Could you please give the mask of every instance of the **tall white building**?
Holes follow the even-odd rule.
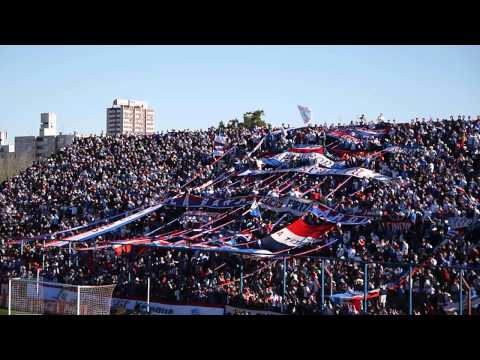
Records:
[[[155,113],[153,109],[149,108],[147,103],[143,101],[134,100],[114,99],[112,106],[113,107],[107,108],[106,135],[133,134],[141,134],[145,135],[154,133],[155,129],[154,123],[155,121]]]
[[[40,133],[39,131],[40,136],[55,136],[57,135],[56,122],[56,115],[57,114],[48,112],[49,113],[42,113],[41,116],[41,120]]]
[[[7,139],[7,132],[5,131],[0,131],[0,145],[6,145],[8,144]]]
[[[5,131],[0,131],[0,153],[12,153],[14,150],[14,146],[8,144],[7,132]]]

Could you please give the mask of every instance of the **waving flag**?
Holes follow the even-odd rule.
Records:
[[[341,304],[348,303],[353,305],[357,311],[362,311],[362,302],[364,298],[364,293],[359,291],[350,291],[348,292],[333,294],[330,298],[331,301],[336,304]],[[371,299],[379,297],[380,293],[379,289],[368,291],[367,296],[367,300],[371,300]]]
[[[283,250],[287,248],[303,246],[316,241],[322,236],[337,227],[333,224],[309,225],[301,218],[286,227],[261,240],[262,248],[271,251]]]
[[[300,113],[305,124],[307,124],[311,121],[312,117],[312,113],[310,109],[310,108],[299,105],[298,104],[298,108],[300,112]]]
[[[219,157],[223,155],[225,151],[226,139],[226,138],[223,134],[219,134],[215,136],[214,141],[214,147],[213,156],[215,157]]]
[[[256,200],[252,203],[250,210],[250,214],[255,217],[260,217],[261,219],[261,214],[260,210],[259,205]]]

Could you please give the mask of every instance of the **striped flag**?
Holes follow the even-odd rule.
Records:
[[[215,157],[219,157],[223,155],[224,155],[225,150],[226,138],[223,134],[219,134],[215,136],[214,141],[214,145],[213,156]]]
[[[337,226],[333,224],[309,225],[301,218],[286,227],[262,239],[262,248],[273,251],[282,250],[292,247],[300,247],[316,241],[328,232],[334,229]]]

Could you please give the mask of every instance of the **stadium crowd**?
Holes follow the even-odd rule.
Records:
[[[480,217],[480,119],[451,118],[436,121],[415,119],[408,123],[361,124],[374,129],[385,129],[387,134],[379,140],[365,137],[357,141],[329,136],[329,131],[356,128],[359,124],[313,126],[296,129],[263,129],[227,128],[222,130],[227,140],[225,155],[219,159],[212,156],[214,140],[219,131],[214,128],[204,131],[171,131],[150,136],[87,137],[77,139],[73,145],[42,161],[0,185],[0,284],[15,276],[33,277],[39,267],[43,277],[55,281],[77,284],[117,284],[115,296],[145,298],[147,277],[151,279],[151,299],[182,303],[229,304],[248,309],[263,309],[295,314],[355,314],[361,311],[349,303],[337,302],[327,295],[325,306],[321,306],[322,256],[325,260],[325,295],[365,290],[363,262],[368,262],[367,291],[380,290],[369,302],[368,314],[408,314],[408,262],[413,266],[413,301],[415,314],[441,314],[460,297],[460,266],[466,269],[462,275],[475,297],[480,293],[480,252],[477,221]],[[221,199],[251,196],[255,198],[291,196],[318,201],[346,214],[370,216],[372,220],[368,225],[338,226],[323,239],[330,246],[309,245],[299,251],[288,252],[286,272],[282,259],[268,259],[212,252],[170,250],[139,246],[123,247],[121,253],[111,248],[94,251],[72,251],[67,247],[43,248],[44,241],[55,237],[56,232],[88,225],[93,222],[152,205],[181,193]],[[360,166],[390,177],[392,181],[386,183],[373,179],[336,176],[319,177],[298,173],[237,177],[231,176],[207,186],[200,186],[220,176],[249,169],[270,169],[261,159],[289,150],[294,145],[325,145],[325,157],[349,167]],[[252,237],[246,247],[260,248],[256,241],[289,224],[298,217],[262,209],[260,218],[247,212],[225,216],[223,231],[233,233],[249,230]],[[183,210],[167,206],[138,221],[87,243],[99,246],[112,240],[145,235],[161,226],[168,230],[188,229],[197,226],[195,216],[169,226],[170,221],[181,216]],[[202,241],[221,241],[219,233],[213,232],[202,236]],[[462,219],[470,225],[456,227],[450,219]],[[298,167],[308,164],[294,159],[287,167]],[[8,241],[25,239],[23,248]],[[305,217],[309,223],[320,222],[310,214]],[[306,249],[311,256],[294,256]]]

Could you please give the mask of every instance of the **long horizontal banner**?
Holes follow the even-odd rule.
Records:
[[[292,214],[296,216],[300,216],[311,210],[313,205],[312,201],[304,199],[293,197],[281,197],[283,198],[268,196],[259,201],[259,207],[279,213],[283,213],[287,212]]]
[[[333,130],[328,132],[327,131],[327,136],[330,136],[334,138],[350,142],[357,144],[361,143],[361,140],[354,136],[350,135],[351,134],[347,131]]]
[[[188,245],[183,242],[179,244],[161,240],[158,240],[153,242],[143,244],[143,246],[148,246],[152,247],[169,249],[176,250],[197,250],[210,252],[231,253],[246,255],[265,256],[272,256],[274,255],[271,251],[263,249],[259,249],[239,248],[227,245],[223,246],[219,246],[202,244],[188,244]]]
[[[324,146],[318,145],[295,145],[287,151],[290,151],[288,152],[303,153],[313,153],[324,154],[325,150]]]
[[[395,233],[400,232],[406,232],[411,228],[413,224],[410,220],[406,219],[407,220],[396,220],[398,221],[392,220],[387,220],[383,222],[384,226],[389,230]]]
[[[324,176],[332,175],[343,176],[351,176],[359,178],[369,178],[377,180],[386,182],[391,180],[391,178],[387,176],[380,174],[368,169],[359,167],[344,169],[333,169],[323,168],[316,166],[306,166],[304,167],[288,169],[264,170],[247,170],[237,175],[238,176],[254,176],[259,175],[279,173],[290,172],[296,172],[305,173],[309,175]]]
[[[118,214],[110,216],[106,218],[96,220],[90,223],[72,228],[62,230],[56,232],[52,234],[45,234],[29,238],[22,239],[9,241],[6,243],[17,245],[22,244],[22,241],[26,243],[36,241],[34,240],[40,241],[52,239],[60,236],[60,235],[72,232],[103,223],[110,221],[116,218],[122,217],[141,208],[141,207],[131,210]]]
[[[287,151],[267,159],[262,160],[265,164],[276,167],[286,165],[293,161],[309,161],[311,165],[313,163],[319,166],[330,168],[335,167],[336,163],[325,156],[319,153],[313,152],[291,152]]]
[[[213,208],[220,209],[227,208],[240,207],[248,205],[252,203],[253,197],[251,201],[247,198],[237,199],[218,199],[204,198],[193,195],[184,195],[184,196],[167,200],[164,205],[177,207],[194,208]]]
[[[376,130],[364,128],[355,128],[351,130],[351,131],[355,136],[361,138],[365,139],[382,137],[386,135],[387,131],[386,129],[382,129]]]
[[[365,225],[371,222],[370,218],[363,216],[357,216],[353,215],[343,214],[320,203],[316,203],[312,208],[311,212],[318,217],[325,221],[337,224],[346,225]]]
[[[448,224],[452,229],[456,229],[465,228],[470,226],[476,223],[480,222],[480,219],[476,218],[456,217],[452,217],[448,219]]]
[[[65,238],[61,240],[56,240],[46,243],[44,247],[61,247],[66,245],[70,242],[81,241],[85,241],[96,237],[113,231],[117,229],[141,218],[155,211],[163,206],[163,204],[158,204],[145,209],[109,224],[104,225],[82,233]]]
[[[282,213],[288,212],[296,216],[301,216],[307,212],[311,212],[316,216],[327,222],[344,225],[363,225],[367,224],[372,220],[368,217],[343,214],[320,203],[309,200],[292,197],[283,197],[281,198],[268,196],[259,201],[259,206],[272,211]]]
[[[138,307],[141,312],[146,312],[149,307],[151,315],[224,315],[224,307],[205,306],[183,305],[170,304],[155,302],[151,302],[148,305],[146,301],[128,299],[112,298],[112,309],[117,310],[134,310]]]

